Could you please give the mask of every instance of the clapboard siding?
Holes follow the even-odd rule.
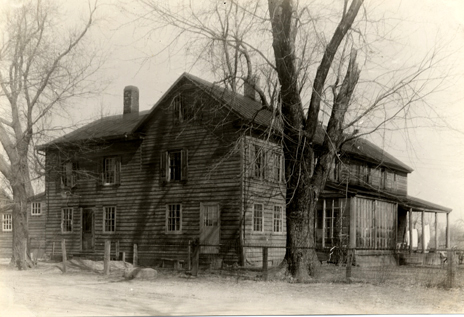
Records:
[[[79,179],[75,188],[70,189],[71,195],[63,199],[56,173],[49,174],[49,196],[50,200],[47,235],[47,241],[55,241],[55,251],[60,252],[59,240],[65,238],[68,252],[72,254],[81,252],[81,219],[80,208],[94,208],[95,230],[95,253],[102,254],[105,240],[119,241],[119,250],[126,252],[126,257],[131,258],[134,243],[138,245],[140,259],[148,265],[157,258],[156,254],[186,256],[188,248],[188,241],[199,237],[200,229],[200,203],[217,203],[220,207],[221,230],[220,235],[220,243],[226,245],[238,238],[240,210],[241,155],[235,143],[237,135],[229,120],[220,125],[216,124],[214,129],[197,121],[193,122],[177,122],[173,116],[169,96],[165,103],[159,104],[152,119],[143,127],[140,139],[108,143],[97,150],[89,153],[83,158],[75,157],[84,176]],[[188,176],[186,181],[162,183],[160,179],[160,156],[170,150],[188,150]],[[98,186],[98,166],[104,156],[119,156],[121,160],[121,180],[118,186]],[[182,234],[166,234],[166,204],[182,204]],[[116,233],[103,233],[103,210],[104,206],[116,206]],[[71,206],[74,210],[72,233],[61,233],[61,208]],[[57,164],[56,153],[48,152],[47,157],[47,164]],[[177,251],[170,251],[161,245],[177,245]],[[47,243],[48,251],[51,251],[51,243]],[[207,113],[202,116],[209,122]],[[220,116],[221,109],[213,115]]]
[[[12,255],[12,248],[13,232],[9,231],[3,231],[3,224],[2,222],[3,216],[1,215],[6,214],[11,214],[11,211],[5,211],[0,213],[0,258],[10,258]]]

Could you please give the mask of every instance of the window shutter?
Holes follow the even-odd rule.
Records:
[[[100,186],[104,183],[104,158],[100,158],[97,163],[97,172],[96,183],[99,187]]]
[[[255,149],[254,145],[250,143],[249,145],[248,143],[248,165],[247,163],[248,171],[248,175],[249,177],[253,177],[254,176],[255,160]]]
[[[160,176],[159,177],[160,183],[162,183],[166,182],[167,178],[166,168],[167,160],[167,152],[163,151],[160,154],[160,164],[159,168],[160,172]]]
[[[76,186],[78,178],[78,162],[73,162],[72,165],[72,182],[71,186],[73,187]]]
[[[279,155],[278,158],[280,159],[281,169],[280,177],[280,181],[285,183],[285,159],[283,155]]]
[[[186,181],[188,178],[188,150],[186,149],[181,151],[181,164],[182,168],[181,173],[181,179],[182,181]]]
[[[121,157],[117,157],[115,160],[115,184],[118,184],[118,186],[121,182]]]

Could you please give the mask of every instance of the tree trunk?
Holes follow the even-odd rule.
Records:
[[[28,196],[25,187],[20,185],[13,187],[14,206],[13,209],[13,235],[12,256],[11,263],[21,270],[24,270],[33,265],[27,256],[28,252],[27,247],[29,243],[23,243],[23,241],[29,241],[27,219],[27,200]]]

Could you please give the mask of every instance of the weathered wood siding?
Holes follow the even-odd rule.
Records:
[[[187,258],[188,241],[199,237],[200,223],[200,203],[217,203],[220,207],[220,232],[221,254],[227,254],[236,260],[237,256],[235,249],[239,235],[241,179],[240,161],[241,157],[236,141],[235,116],[229,113],[215,101],[203,95],[185,99],[188,106],[195,102],[195,115],[192,119],[181,122],[174,117],[171,102],[176,94],[171,94],[157,106],[149,122],[143,128],[142,139],[115,142],[104,144],[92,151],[82,154],[77,151],[74,159],[78,161],[80,173],[88,176],[79,178],[76,186],[68,191],[68,195],[64,198],[55,172],[48,176],[49,209],[47,228],[47,251],[51,251],[51,242],[66,239],[68,254],[79,253],[82,247],[81,222],[81,208],[93,208],[95,212],[95,254],[103,254],[105,239],[119,242],[119,250],[126,252],[126,258],[131,259],[134,244],[138,245],[139,259],[142,264],[152,264],[161,258]],[[162,155],[171,150],[185,150],[187,162],[187,180],[171,182],[163,182],[160,176],[160,167]],[[103,157],[116,155],[121,158],[120,185],[108,186],[98,185],[98,168]],[[182,230],[180,234],[166,233],[166,208],[167,204],[181,204],[182,212]],[[103,208],[107,206],[116,206],[116,231],[112,233],[103,233]],[[63,207],[73,207],[73,233],[61,233],[61,211]],[[47,154],[47,163],[49,167],[57,163],[56,157],[50,150]],[[60,252],[59,243],[55,243],[56,252]]]
[[[337,161],[329,175],[329,180],[336,183],[341,183],[346,184],[347,180],[350,185],[364,187],[370,190],[379,190],[387,193],[391,193],[399,195],[407,195],[407,173],[400,171],[378,166],[365,162],[344,157],[342,157],[341,162]]]
[[[47,205],[46,202],[45,195],[39,199],[32,200],[28,204],[28,218],[29,240],[29,247],[31,251],[36,249],[41,250],[45,250],[46,234]],[[41,203],[41,213],[37,215],[32,213],[32,203]]]
[[[276,180],[271,176],[273,163],[268,157],[273,153],[282,155],[281,173],[284,173],[283,154],[280,146],[270,141],[265,140],[261,140],[255,137],[248,136],[243,139],[243,157],[244,161],[243,168],[243,188],[244,232],[244,245],[255,246],[269,246],[268,259],[271,265],[278,265],[283,259],[285,254],[286,236],[286,221],[285,210],[286,206],[285,195],[286,191],[282,176],[280,180]],[[247,264],[258,265],[262,265],[262,248],[258,247],[249,247],[244,250]],[[256,158],[249,152],[254,150],[256,146],[264,151],[263,164],[263,176],[257,177],[254,173],[253,165]],[[263,205],[263,229],[261,232],[253,230],[253,213],[255,204]],[[282,232],[274,232],[274,207],[282,207]]]
[[[2,211],[0,214],[0,258],[10,258],[12,255],[12,246],[13,232],[11,231],[3,231],[3,224],[2,222],[3,218],[3,214],[11,214],[11,211]]]

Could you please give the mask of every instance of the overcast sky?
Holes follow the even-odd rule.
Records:
[[[370,5],[374,4],[377,10],[388,12],[404,22],[397,31],[402,34],[405,45],[404,50],[404,59],[415,55],[419,56],[435,42],[446,43],[446,54],[450,54],[449,63],[453,67],[452,77],[443,87],[443,91],[436,94],[430,100],[434,110],[442,116],[455,130],[442,128],[434,128],[428,124],[424,127],[413,130],[393,132],[377,143],[415,170],[409,176],[408,190],[409,194],[453,209],[452,219],[464,218],[464,168],[463,164],[464,144],[464,10],[464,0],[381,0],[365,1]],[[150,109],[175,80],[185,71],[201,77],[202,71],[192,67],[187,59],[182,57],[182,52],[174,52],[166,51],[157,57],[146,60],[148,55],[165,47],[170,41],[170,32],[165,32],[158,37],[145,38],[133,25],[126,25],[127,20],[116,7],[106,6],[101,16],[106,19],[100,23],[102,27],[94,32],[93,36],[111,52],[102,77],[112,79],[110,85],[100,96],[87,101],[79,106],[79,115],[73,119],[79,121],[97,117],[101,114],[116,114],[122,112],[122,93],[125,85],[137,85],[140,90],[140,110]],[[79,16],[74,3],[67,13],[71,16]],[[0,4],[11,3],[11,0],[0,0]]]

